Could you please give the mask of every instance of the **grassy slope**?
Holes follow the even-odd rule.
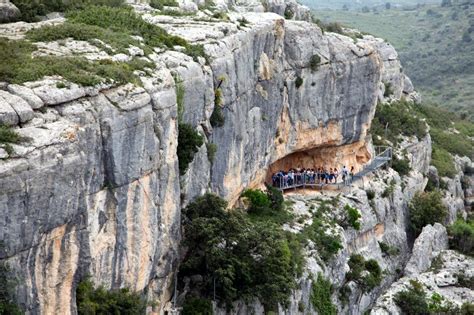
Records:
[[[415,86],[421,93],[426,102],[438,104],[442,107],[459,112],[469,112],[470,118],[474,117],[474,40],[465,43],[461,38],[474,23],[474,6],[442,8],[437,6],[425,6],[413,11],[388,10],[366,13],[351,11],[315,11],[316,17],[324,21],[338,21],[345,25],[359,29],[385,39],[394,45],[398,51],[406,72],[414,82]],[[430,9],[437,13],[431,15],[426,13]],[[453,14],[458,17],[453,19]],[[474,31],[471,35],[474,39]]]

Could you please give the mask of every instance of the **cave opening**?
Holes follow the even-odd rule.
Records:
[[[320,167],[327,169],[336,168],[340,173],[344,165],[349,171],[353,166],[355,172],[360,171],[366,163],[370,162],[371,154],[365,142],[357,142],[352,144],[336,146],[328,146],[305,149],[290,153],[272,163],[268,168],[265,180],[267,184],[272,185],[272,176],[280,171],[288,172],[291,169],[312,169],[316,170]]]

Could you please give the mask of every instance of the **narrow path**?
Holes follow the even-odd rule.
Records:
[[[300,180],[295,179],[295,183],[292,185],[284,185],[284,183],[281,183],[280,187],[275,187],[283,191],[299,188],[322,188],[327,187],[339,189],[352,183],[355,182],[372,173],[376,170],[382,167],[390,162],[392,158],[392,147],[375,147],[375,152],[378,152],[376,156],[372,160],[369,164],[364,165],[363,169],[357,173],[349,180],[345,182],[325,184],[323,183],[311,183],[303,179],[307,177],[303,175]]]

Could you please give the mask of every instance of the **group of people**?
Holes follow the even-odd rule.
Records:
[[[300,169],[291,168],[286,172],[282,170],[272,174],[272,185],[279,188],[292,187],[296,185],[314,184],[318,184],[322,185],[326,184],[337,183],[340,175],[343,183],[347,184],[351,181],[354,174],[354,166],[351,167],[350,172],[344,165],[340,172],[337,167],[331,168],[319,167],[316,169],[311,168],[307,169],[304,168]]]

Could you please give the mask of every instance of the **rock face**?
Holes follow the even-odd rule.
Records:
[[[445,303],[449,302],[460,307],[464,303],[474,303],[474,292],[468,283],[474,276],[474,259],[451,250],[442,250],[437,257],[437,262],[436,266],[427,271],[402,278],[390,286],[386,292],[378,298],[376,304],[370,314],[376,315],[403,314],[392,299],[398,292],[403,291],[409,288],[410,280],[415,280],[420,283],[428,298],[431,298],[434,293],[440,295]]]
[[[261,185],[273,163],[297,152],[308,154],[319,149],[354,145],[358,150],[348,150],[344,158],[358,166],[370,158],[366,137],[377,101],[383,93],[383,77],[389,77],[398,96],[406,83],[393,47],[369,36],[357,41],[341,35],[323,32],[315,25],[307,22],[286,20],[274,13],[246,13],[247,26],[238,27],[239,13],[229,13],[231,21],[203,22],[184,17],[174,18],[145,14],[145,19],[193,42],[204,44],[210,63],[201,58],[195,60],[177,51],[159,52],[148,57],[157,65],[152,73],[141,77],[143,87],[126,86],[85,88],[72,84],[59,88],[55,77],[19,85],[7,85],[0,95],[0,122],[14,126],[20,135],[31,140],[13,146],[14,153],[0,152],[0,238],[4,246],[0,251],[0,259],[9,263],[21,280],[17,292],[20,303],[30,314],[75,313],[75,286],[87,275],[108,288],[130,287],[135,290],[144,290],[150,299],[159,302],[156,312],[163,312],[167,301],[180,238],[180,206],[209,189],[233,202],[245,187]],[[406,248],[406,235],[401,228],[405,221],[406,192],[396,189],[391,202],[386,198],[376,200],[377,214],[367,207],[368,218],[362,235],[347,235],[347,249],[340,260],[327,271],[340,282],[348,252],[357,249],[382,255],[374,236]],[[208,160],[207,147],[203,144],[183,178],[179,176],[177,154],[177,87],[173,76],[183,90],[183,120],[193,125],[217,149],[213,161]],[[214,108],[215,93],[220,84],[225,122],[222,127],[213,128],[209,120]],[[408,192],[422,189],[424,181],[418,172],[407,185]],[[375,296],[367,296],[353,311],[366,310]],[[310,67],[312,56],[320,56],[320,65]],[[23,36],[12,31],[8,35],[14,39]],[[397,174],[388,173],[393,180],[401,182]],[[358,198],[367,198],[361,189]],[[394,267],[397,259],[386,263]],[[41,51],[48,52],[47,44]]]
[[[19,17],[21,13],[20,12],[18,8],[8,0],[0,0],[0,23],[6,23],[14,21]]]
[[[408,276],[416,275],[425,271],[430,267],[432,259],[438,255],[440,251],[448,248],[448,238],[446,229],[443,225],[436,223],[433,225],[428,225],[424,227],[421,233],[416,240],[413,248],[411,257],[405,268],[405,275]]]

